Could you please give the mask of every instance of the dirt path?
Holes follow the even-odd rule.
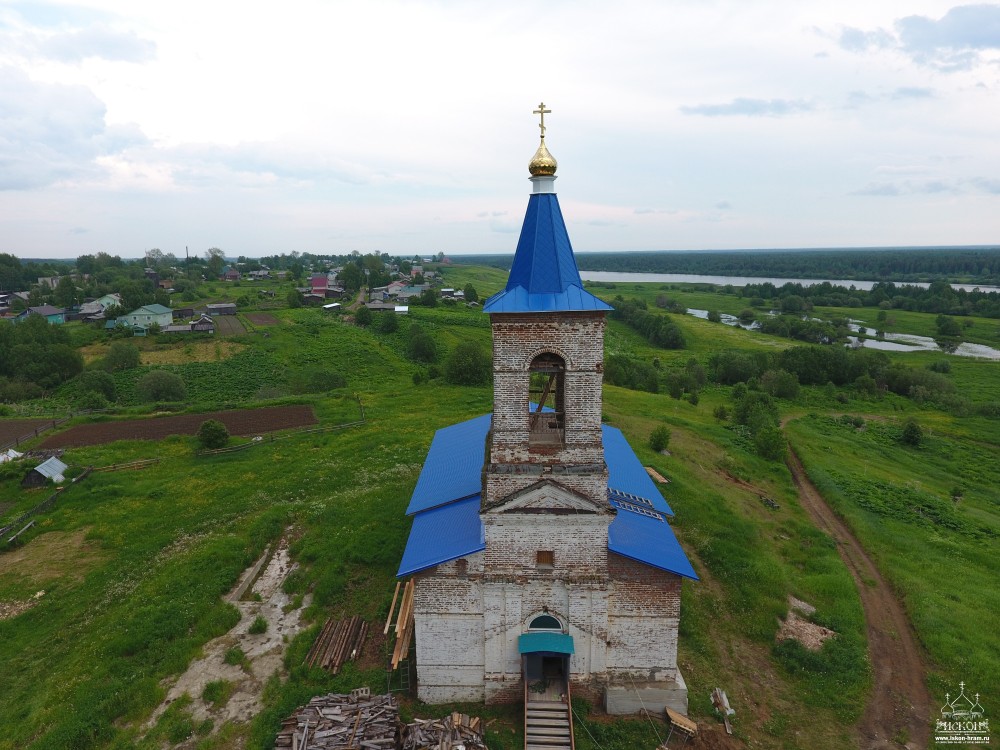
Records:
[[[797,455],[790,450],[788,463],[801,503],[816,525],[832,537],[858,588],[865,615],[873,682],[870,701],[858,726],[860,747],[867,750],[899,747],[898,740],[906,737],[906,748],[927,748],[930,741],[930,697],[926,686],[923,659],[910,623],[899,600],[845,523],[836,516],[810,481]]]

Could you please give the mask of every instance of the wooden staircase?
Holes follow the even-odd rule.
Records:
[[[571,714],[568,703],[551,701],[527,701],[525,705],[525,750],[572,750],[573,744]]]

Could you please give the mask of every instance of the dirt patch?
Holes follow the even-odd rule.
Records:
[[[236,316],[230,315],[221,315],[213,318],[216,328],[217,335],[222,336],[234,336],[246,334],[246,330],[243,324]]]
[[[930,744],[930,698],[925,681],[926,671],[914,631],[902,605],[863,548],[847,526],[829,507],[809,480],[799,459],[792,450],[789,454],[788,464],[802,504],[816,526],[831,536],[837,544],[838,551],[851,573],[858,589],[865,614],[869,656],[872,666],[874,682],[869,703],[859,724],[860,746],[866,750],[899,747],[892,738],[903,734],[911,739],[906,747],[923,748]]]
[[[59,448],[76,446],[99,445],[119,440],[159,440],[171,435],[195,435],[203,422],[209,419],[215,419],[224,423],[231,434],[246,436],[317,424],[317,420],[311,407],[306,405],[288,406],[181,415],[74,426],[66,431],[49,437],[42,443],[41,448]]]
[[[776,640],[796,640],[807,649],[813,651],[819,651],[826,640],[836,635],[836,632],[804,619],[794,611],[790,611],[786,619],[782,621],[776,636]]]
[[[83,529],[73,532],[48,532],[35,537],[29,543],[0,555],[0,575],[9,575],[23,577],[37,587],[56,579],[78,581],[101,560],[102,556],[96,544],[85,540],[87,529]]]
[[[250,722],[261,709],[261,695],[267,679],[276,672],[282,672],[284,654],[288,644],[305,626],[300,619],[301,609],[290,609],[291,598],[281,590],[282,583],[296,565],[290,561],[287,543],[283,538],[249,590],[248,597],[261,600],[246,601],[236,600],[237,595],[260,568],[256,564],[244,572],[244,576],[226,599],[240,609],[241,621],[226,634],[207,643],[203,649],[203,656],[190,664],[186,672],[168,683],[166,699],[153,713],[144,728],[150,729],[171,703],[187,693],[193,700],[188,709],[196,724],[211,718],[216,728],[227,722],[242,724]],[[233,688],[229,698],[222,706],[215,706],[202,698],[206,685],[218,681],[228,681]],[[237,647],[246,655],[242,664],[225,664],[226,653]],[[258,616],[267,622],[266,632],[253,634],[248,631]],[[310,604],[307,596],[302,606]]]
[[[274,315],[267,313],[247,313],[246,318],[255,325],[260,326],[273,326],[279,324],[279,321]]]
[[[186,364],[192,362],[212,362],[224,360],[237,354],[246,349],[245,345],[224,341],[200,341],[187,343],[167,349],[148,350],[141,353],[141,364],[148,365]]]
[[[47,419],[5,419],[0,421],[0,445],[6,445],[19,439],[29,437],[34,435],[36,430],[51,426],[53,420]]]

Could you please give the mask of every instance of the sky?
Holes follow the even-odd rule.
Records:
[[[531,187],[526,167],[538,144],[538,104],[546,104],[546,144],[559,163],[556,187],[575,251],[970,245],[1000,243],[1000,3],[958,5],[934,0],[617,0],[464,0],[241,0],[99,0],[45,3],[0,1],[0,251],[24,258],[71,258],[100,251],[133,258],[154,247],[181,257],[219,246],[227,256],[385,251],[393,255],[513,252]]]

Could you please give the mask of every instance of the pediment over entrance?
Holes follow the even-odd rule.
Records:
[[[509,496],[492,508],[489,512],[502,513],[586,513],[595,514],[608,512],[607,504],[597,504],[592,500],[552,480],[542,480]]]

